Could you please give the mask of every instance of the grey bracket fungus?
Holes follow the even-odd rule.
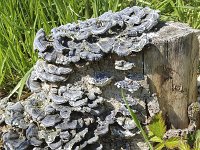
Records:
[[[113,94],[113,90],[119,92],[119,87],[130,92],[128,98],[132,108],[138,108],[135,110],[141,117],[142,122],[147,114],[141,115],[145,112],[144,102],[136,96],[135,92],[143,88],[149,100],[147,106],[152,117],[158,108],[156,99],[149,95],[146,78],[142,77],[137,73],[133,75],[135,65],[133,61],[129,61],[128,57],[134,52],[138,52],[142,50],[145,45],[148,44],[151,37],[147,34],[157,23],[159,19],[158,12],[147,7],[144,8],[136,6],[132,6],[118,12],[109,11],[96,18],[92,18],[84,21],[78,21],[78,23],[70,23],[53,28],[50,35],[46,35],[45,31],[41,28],[37,33],[33,44],[35,50],[38,50],[38,56],[43,58],[37,61],[31,74],[27,82],[27,86],[34,93],[22,102],[12,103],[7,103],[0,107],[4,107],[0,113],[0,123],[12,126],[3,136],[4,147],[6,150],[13,149],[19,150],[29,148],[37,150],[48,149],[64,149],[68,150],[75,149],[95,149],[97,150],[104,149],[105,143],[103,139],[111,138],[123,140],[128,140],[138,134],[138,130],[136,131],[135,124],[132,124],[130,115],[122,99],[117,98],[117,94]],[[119,74],[118,70],[122,70],[124,74]],[[108,61],[107,66],[101,66]],[[111,59],[117,57],[115,62]],[[156,103],[156,108],[152,106]]]
[[[90,84],[94,84],[96,86],[102,87],[106,85],[110,84],[113,78],[113,77],[103,72],[98,72],[100,73],[97,73],[92,77],[89,78],[88,81]]]
[[[46,127],[49,127],[53,126],[57,123],[61,121],[61,119],[58,114],[54,115],[47,115],[41,122],[42,125]]]
[[[37,77],[35,71],[32,71],[27,81],[26,82],[27,87],[33,92],[40,92],[42,87],[41,86],[41,82],[37,80]]]
[[[26,138],[30,141],[31,145],[38,146],[40,146],[43,142],[43,141],[39,139],[38,134],[38,128],[34,123],[30,123],[28,129],[26,131]]]
[[[144,8],[135,6],[130,8],[129,7],[121,11],[117,12],[113,12],[109,11],[96,18],[89,19],[85,21],[79,21],[79,23],[69,23],[53,29],[51,35],[52,39],[47,38],[45,34],[44,30],[39,30],[34,41],[34,47],[39,50],[39,56],[44,58],[46,61],[64,65],[68,64],[72,62],[74,63],[80,61],[80,58],[89,61],[97,61],[103,57],[105,53],[115,53],[121,56],[126,56],[133,52],[141,51],[144,46],[149,43],[149,36],[144,32],[147,32],[153,28],[157,23],[159,19],[159,15],[158,12],[147,7]],[[93,41],[89,40],[90,36],[97,39]],[[114,28],[118,28],[121,32],[115,32]],[[105,33],[107,36],[102,37]],[[128,40],[130,42],[125,42]],[[51,50],[48,49],[51,47]]]
[[[52,64],[48,64],[44,61],[42,60],[38,60],[35,66],[34,67],[34,71],[35,69],[36,76],[35,78],[39,79],[44,82],[45,81],[53,82],[57,82],[66,81],[67,79],[67,75],[71,73],[72,71],[72,69],[70,68],[62,67],[58,67]]]
[[[138,81],[133,80],[129,78],[125,77],[125,79],[121,81],[116,82],[115,84],[118,88],[122,88],[132,93],[138,90],[141,86],[138,82]]]
[[[4,148],[7,150],[13,149],[17,150],[26,149],[29,147],[29,141],[24,138],[25,137],[20,137],[20,136],[16,131],[12,130],[10,131],[9,131],[3,134],[2,139],[3,137],[4,144]]]
[[[120,70],[128,70],[132,69],[135,65],[134,63],[131,63],[124,60],[118,60],[120,61],[115,61],[115,69]]]
[[[66,91],[64,94],[63,92],[63,97],[67,99],[67,100],[74,101],[75,101],[82,98],[84,92],[83,91],[75,90],[70,90]]]
[[[113,48],[114,40],[113,38],[103,38],[98,40],[100,41],[97,43],[97,46],[99,46],[102,52],[103,51],[105,53],[109,53],[112,49]]]
[[[39,52],[43,52],[47,50],[48,48],[48,47],[52,46],[51,42],[49,42],[46,38],[46,34],[44,30],[45,29],[40,29],[36,34],[36,38],[34,40],[33,47],[34,45],[34,50],[38,50]]]
[[[68,102],[68,99],[67,99],[62,96],[61,96],[51,93],[49,96],[49,97],[54,103],[58,104],[62,104]]]

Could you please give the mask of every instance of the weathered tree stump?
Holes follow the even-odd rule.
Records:
[[[152,92],[156,92],[158,97],[159,103],[162,111],[166,114],[168,118],[170,123],[176,128],[185,128],[189,125],[187,110],[188,106],[193,102],[197,101],[197,74],[199,50],[199,46],[198,35],[200,32],[199,30],[195,30],[191,28],[184,24],[178,23],[171,23],[160,24],[161,28],[156,32],[154,37],[152,41],[153,44],[146,49],[144,53],[144,72],[148,77]]]

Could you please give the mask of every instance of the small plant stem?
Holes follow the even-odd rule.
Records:
[[[139,120],[138,120],[137,116],[130,107],[127,100],[126,99],[124,95],[123,89],[121,89],[121,91],[122,97],[125,102],[127,109],[128,107],[128,111],[129,111],[132,118],[137,127],[138,129],[139,127],[139,131],[140,130],[143,137],[145,141],[148,145],[150,149],[151,150],[153,150],[153,147],[150,142],[147,135],[143,129],[141,125]]]

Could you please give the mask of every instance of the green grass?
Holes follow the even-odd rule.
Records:
[[[152,144],[151,144],[147,134],[146,133],[141,124],[137,116],[134,112],[130,107],[124,93],[123,89],[121,89],[121,91],[122,99],[123,99],[130,114],[133,121],[134,124],[135,122],[135,124],[140,131],[142,136],[144,140],[148,146],[150,150],[153,150],[153,148]]]
[[[34,37],[38,29],[42,28],[49,33],[52,28],[56,26],[70,22],[75,22],[78,20],[83,20],[92,17],[96,17],[105,12],[109,10],[116,11],[120,10],[128,6],[133,6],[135,2],[134,0],[39,0],[23,0],[19,1],[15,0],[1,0],[0,3],[0,90],[4,89],[7,94],[25,75],[35,63],[37,59],[37,54],[33,51],[33,47],[32,45]],[[160,0],[162,1],[154,0],[137,0],[137,5],[144,6],[149,6],[152,8],[161,10],[161,20],[172,20],[189,23],[192,27],[196,28],[200,28],[200,7],[200,0]]]
[[[161,20],[167,20],[178,21],[182,22],[187,23],[194,28],[196,28],[200,29],[200,0],[159,0],[137,0],[137,4],[140,5],[144,6],[148,6],[152,8],[160,10],[161,18]]]

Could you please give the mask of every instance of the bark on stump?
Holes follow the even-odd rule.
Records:
[[[169,22],[170,23],[160,24],[160,27],[157,32],[156,31],[154,37],[152,40],[153,44],[148,47],[144,52],[144,73],[148,76],[151,89],[152,92],[156,92],[157,94],[161,110],[165,113],[173,127],[177,128],[186,128],[189,123],[187,111],[188,105],[193,102],[197,101],[197,70],[198,66],[199,46],[198,35],[200,32],[199,30],[195,30],[191,28],[184,24],[179,23],[175,23]]]

